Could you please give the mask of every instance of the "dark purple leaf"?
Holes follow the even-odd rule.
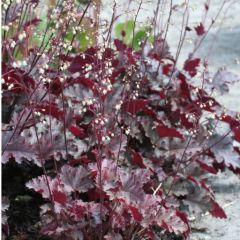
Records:
[[[205,32],[205,31],[204,27],[202,23],[199,23],[197,27],[195,27],[195,30],[198,36],[202,36]]]
[[[4,151],[4,153],[2,156],[2,162],[4,163],[8,162],[9,159],[13,157],[18,164],[19,162],[19,164],[24,160],[32,161],[39,166],[41,166],[37,152],[37,149],[33,146],[29,144],[25,138],[21,136],[16,133],[11,142],[9,142],[9,141],[13,133],[13,131],[3,131],[2,134],[2,147]]]
[[[148,105],[149,101],[144,99],[139,99],[137,100],[130,100],[123,103],[122,108],[123,110],[128,112],[129,113],[134,115],[138,112],[143,109]]]
[[[137,165],[142,168],[145,168],[145,164],[144,166],[142,155],[141,157],[140,153],[136,152],[137,151],[132,150],[132,163],[135,165]]]
[[[170,128],[166,126],[162,125],[158,125],[160,126],[157,126],[156,130],[157,132],[161,138],[165,137],[178,138],[183,139],[183,138],[182,134],[178,132],[175,128]]]
[[[138,208],[137,208],[133,206],[128,206],[128,208],[130,211],[133,217],[136,222],[141,222],[143,218],[142,214],[139,212]]]
[[[212,210],[210,211],[211,215],[217,218],[227,218],[226,214],[222,208],[220,207],[218,203],[213,200],[212,201]]]
[[[237,127],[233,129],[234,135],[236,141],[240,142],[240,127]]]
[[[62,205],[65,205],[67,202],[67,197],[64,192],[59,191],[54,189],[52,192],[53,200],[58,203]]]
[[[67,165],[65,165],[61,168],[61,172],[60,177],[62,181],[65,185],[66,190],[70,192],[75,191],[82,192],[86,192],[91,188],[93,188],[93,183],[90,178],[89,175],[90,174],[86,169],[81,166],[79,166],[74,168]]]
[[[69,131],[74,135],[80,138],[80,139],[84,139],[86,136],[84,129],[80,128],[76,126],[73,126],[73,125],[69,127]]]
[[[190,59],[185,62],[184,66],[184,70],[188,72],[191,77],[194,77],[197,73],[197,67],[199,66],[200,60],[201,59],[197,58],[195,59]]]
[[[117,50],[121,52],[127,49],[127,46],[121,41],[117,39],[115,39],[114,41],[115,47],[116,45]]]
[[[185,97],[189,99],[191,99],[189,85],[187,84],[186,77],[181,73],[180,72],[178,77],[180,81],[180,86],[183,97]]]
[[[202,161],[198,160],[196,160],[196,161],[202,169],[210,173],[215,174],[217,173],[217,171],[214,167],[207,164]]]

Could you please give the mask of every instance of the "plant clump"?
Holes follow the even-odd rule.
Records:
[[[84,6],[74,1],[59,1],[49,9],[46,20],[37,17],[38,1],[7,1],[3,2],[2,89],[2,160],[4,168],[20,169],[21,191],[11,194],[7,182],[3,184],[3,194],[7,196],[3,200],[4,219],[3,224],[4,234],[8,236],[20,235],[20,231],[11,214],[19,199],[25,202],[25,208],[36,199],[35,218],[28,223],[34,225],[34,235],[30,234],[29,226],[20,226],[28,237],[22,239],[39,238],[81,240],[160,239],[160,237],[174,237],[178,239],[187,239],[190,233],[189,215],[209,212],[213,217],[226,218],[225,212],[215,199],[214,193],[207,181],[208,174],[216,174],[219,170],[229,169],[236,174],[240,174],[240,149],[232,143],[240,141],[240,120],[238,114],[225,109],[212,95],[213,91],[226,92],[229,84],[239,81],[239,77],[221,68],[214,76],[210,73],[207,62],[192,55],[186,60],[183,69],[178,69],[176,65],[178,59],[171,54],[165,34],[153,34],[153,29],[149,27],[137,28],[136,20],[122,23],[115,28],[116,37],[112,38],[112,25],[108,28],[103,42],[99,41],[87,30],[87,26],[98,32],[94,20],[86,15],[94,1],[87,1]],[[195,28],[197,39],[207,34],[202,23]],[[201,80],[201,87],[194,84],[195,79]],[[11,181],[3,173],[4,181]]]

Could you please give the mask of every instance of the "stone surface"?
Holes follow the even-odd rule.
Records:
[[[239,177],[235,176],[230,172],[226,172],[224,173],[219,173],[216,177],[212,177],[211,182],[212,180],[212,185],[215,192],[218,203],[223,207],[227,215],[228,219],[215,219],[209,215],[205,216],[199,221],[193,222],[192,226],[198,229],[206,229],[206,231],[194,231],[190,239],[191,240],[209,240],[207,239],[216,240],[240,240],[240,220],[239,222],[240,214],[240,181]]]

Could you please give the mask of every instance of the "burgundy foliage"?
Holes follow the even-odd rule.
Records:
[[[219,83],[214,81],[208,86],[209,75],[204,74],[206,84],[199,88],[193,84],[201,63],[199,58],[187,59],[182,70],[176,68],[174,61],[165,43],[161,52],[158,48],[163,39],[157,39],[150,51],[145,44],[139,52],[116,38],[112,45],[91,47],[82,52],[59,52],[58,58],[66,68],[57,68],[51,63],[44,73],[38,71],[44,58],[40,57],[38,65],[19,68],[15,67],[6,49],[2,72],[4,79],[2,101],[11,110],[6,118],[3,133],[3,164],[13,160],[20,164],[27,163],[41,167],[43,174],[28,181],[25,187],[38,193],[46,203],[41,208],[40,232],[54,239],[84,240],[89,239],[125,240],[132,239],[155,239],[159,233],[164,231],[188,238],[190,231],[188,214],[192,212],[201,214],[207,212],[217,218],[226,218],[224,211],[216,201],[212,189],[207,183],[207,174],[216,174],[219,170],[227,168],[236,173],[240,173],[240,150],[233,146],[233,140],[240,142],[240,122],[236,113],[228,112],[211,96],[212,88],[219,88]],[[232,76],[222,74],[217,76],[225,84],[233,83]],[[200,24],[195,30],[199,36],[206,32]],[[39,23],[35,20],[27,23],[26,27]],[[29,51],[25,54],[30,58],[33,50]],[[7,48],[9,42],[5,41],[3,47]],[[50,170],[45,168],[48,164],[52,166]],[[48,49],[49,58],[53,52]],[[166,59],[172,63],[165,65]]]
[[[200,24],[199,23],[197,27],[195,27],[195,32],[196,30],[197,35],[201,36],[202,35],[205,33],[204,25],[201,23]]]

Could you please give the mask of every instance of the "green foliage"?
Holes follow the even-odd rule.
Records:
[[[78,3],[82,4],[86,4],[90,1],[88,0],[77,0]]]
[[[140,46],[141,42],[146,40],[150,42],[154,41],[153,40],[153,36],[149,34],[151,30],[151,28],[147,26],[144,26],[140,28],[136,28],[136,27],[133,20],[128,20],[128,21],[120,23],[119,23],[116,25],[114,30],[116,38],[123,40],[124,43],[132,47],[137,50],[140,50]]]
[[[118,39],[123,39],[123,40],[126,44],[130,44],[132,41],[133,32],[134,26],[134,22],[133,20],[129,20],[127,21],[122,23],[118,23],[115,28],[115,34]],[[125,36],[123,36],[123,33],[125,33]]]
[[[86,31],[83,31],[77,34],[75,39],[79,42],[79,49],[77,50],[84,51],[89,47],[90,47],[92,42],[93,42],[95,41],[91,38],[93,37],[89,35]],[[66,35],[65,39],[70,42],[71,42],[72,38],[73,38],[73,34],[72,32],[68,32]]]

